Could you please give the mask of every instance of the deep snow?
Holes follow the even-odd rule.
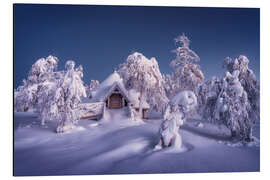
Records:
[[[226,141],[230,138],[220,128],[216,129],[204,123],[200,123],[196,121],[192,121],[181,128],[180,133],[183,139],[184,152],[176,152],[169,150],[154,150],[154,146],[158,143],[158,130],[161,120],[159,119],[148,119],[144,123],[138,122],[129,123],[131,122],[125,118],[125,113],[120,110],[112,110],[107,112],[111,114],[113,120],[108,119],[103,122],[88,120],[83,120],[79,121],[78,127],[69,133],[55,134],[56,122],[50,120],[44,127],[40,125],[40,121],[34,113],[14,113],[14,176],[39,175],[37,176],[46,175],[112,174],[137,173],[178,173],[183,172],[187,173],[196,172],[236,172],[259,171],[260,167],[260,148],[257,146],[249,147],[245,146],[235,147],[229,146],[222,142]],[[259,129],[257,125],[254,134],[259,138]]]

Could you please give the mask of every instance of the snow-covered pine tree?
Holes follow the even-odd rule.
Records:
[[[161,73],[160,73],[158,64],[155,58],[148,59],[141,53],[136,52],[130,55],[129,55],[125,63],[121,64],[120,67],[119,72],[124,81],[125,85],[127,89],[136,89],[140,93],[139,114],[142,115],[142,104],[143,100],[147,100],[150,105],[150,107],[159,111],[162,111],[165,107],[168,101],[163,85],[163,79]]]
[[[213,78],[202,83],[196,88],[196,92],[198,103],[198,107],[197,111],[199,115],[200,114],[202,118],[208,120],[209,122],[213,122],[214,120],[213,114],[215,109],[215,107],[217,100],[222,88],[222,80],[217,77],[211,77]]]
[[[18,87],[15,91],[14,101],[15,111],[27,111],[28,109],[37,108],[39,97],[40,90],[43,89],[49,84],[55,81],[55,78],[54,71],[57,67],[58,63],[58,59],[56,57],[52,56],[48,56],[47,58],[42,58],[37,60],[32,66],[29,72],[29,74],[27,80],[23,80],[23,85]]]
[[[75,69],[75,61],[67,61],[65,66],[66,70],[65,74],[59,79],[55,87],[54,92],[55,92],[53,98],[49,103],[47,112],[49,112],[50,119],[55,119],[59,121],[58,126],[55,132],[60,133],[65,132],[73,128],[79,119],[80,118],[78,106],[81,100],[80,98],[86,96],[85,88],[81,79],[83,75],[82,65]]]
[[[232,72],[234,73],[227,72],[224,78],[222,83],[222,87],[221,91],[218,96],[213,114],[214,118],[217,123],[221,123],[226,125],[231,131],[233,138],[240,141],[252,141],[252,130],[253,122],[248,112],[250,111],[250,105],[247,94],[240,82],[238,78],[239,76],[239,71],[237,70]]]
[[[251,106],[251,108],[249,112],[249,115],[255,120],[259,120],[260,118],[260,87],[255,75],[251,69],[249,69],[248,64],[249,64],[249,60],[246,56],[242,55],[241,55],[233,61],[230,57],[225,58],[223,67],[225,67],[231,74],[234,71],[238,70],[239,72],[239,80],[244,89],[247,93],[249,102]]]
[[[173,85],[169,86],[172,88],[169,92],[169,98],[172,97],[182,90],[190,90],[194,92],[197,85],[202,82],[204,81],[204,75],[201,70],[199,65],[194,63],[196,63],[200,61],[199,57],[193,50],[189,49],[190,41],[187,36],[183,34],[178,36],[175,40],[176,44],[179,43],[181,45],[174,50],[172,52],[176,54],[176,58],[175,59],[171,61],[170,66],[173,67],[174,71],[171,75],[167,75],[167,78],[164,80],[167,80],[167,83],[173,82]]]

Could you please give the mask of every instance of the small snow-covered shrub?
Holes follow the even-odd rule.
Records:
[[[186,114],[187,114],[195,108],[197,104],[197,100],[195,94],[191,91],[184,91],[179,93],[168,103],[163,115],[163,121],[160,127],[159,132],[160,140],[158,144],[156,146],[157,149],[168,147],[178,148],[178,149],[182,147],[182,138],[180,134],[179,133],[179,127],[184,124]]]

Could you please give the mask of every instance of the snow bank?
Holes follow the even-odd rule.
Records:
[[[15,113],[14,122],[17,127],[14,131],[14,172],[15,176],[25,176],[34,175],[38,176],[49,175],[78,175],[105,174],[164,173],[218,172],[236,172],[259,171],[260,165],[260,151],[259,147],[231,147],[218,142],[214,139],[207,137],[182,129],[180,133],[183,138],[183,146],[187,151],[182,150],[165,149],[153,151],[154,146],[158,140],[156,134],[159,127],[159,123],[150,123],[146,123],[136,126],[124,126],[124,124],[112,123],[99,123],[89,120],[79,122],[77,131],[71,131],[70,133],[58,134],[55,133],[55,121],[49,121],[46,128],[33,123],[39,121],[33,113]],[[30,129],[25,127],[31,123]],[[123,121],[128,119],[122,119]]]

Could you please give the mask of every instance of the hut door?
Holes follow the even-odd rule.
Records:
[[[120,94],[112,94],[110,97],[110,101],[109,108],[114,109],[120,109],[121,107],[122,98]]]

